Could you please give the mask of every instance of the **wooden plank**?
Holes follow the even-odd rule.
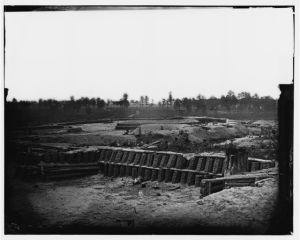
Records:
[[[138,168],[137,167],[133,167],[132,170],[132,176],[133,178],[137,178],[138,176]]]
[[[146,153],[142,153],[140,164],[142,166],[146,166],[147,164],[147,154]]]
[[[126,163],[127,161],[127,160],[129,153],[128,151],[123,151],[123,154],[120,161],[122,163]]]
[[[167,168],[165,174],[165,182],[170,182],[172,180],[173,170]]]
[[[170,155],[168,154],[163,154],[160,165],[160,168],[163,168],[167,166],[168,160]]]
[[[193,158],[189,160],[188,167],[188,169],[193,170],[195,170],[197,166],[198,160],[198,158],[197,157],[193,157]]]
[[[170,156],[166,167],[169,168],[174,168],[176,164],[176,160],[177,156],[178,155],[172,154]]]
[[[219,158],[215,158],[213,165],[212,173],[213,171],[213,173],[217,173],[219,168],[220,163],[220,159]]]
[[[181,171],[181,177],[180,182],[181,184],[185,184],[187,180],[187,175],[189,174],[185,171]]]
[[[198,171],[203,171],[205,168],[206,160],[207,159],[203,157],[199,157],[198,162],[196,169]]]
[[[187,184],[190,185],[194,184],[195,182],[195,172],[189,172],[187,176]]]
[[[205,167],[204,172],[212,172],[214,159],[210,157],[208,157],[206,161],[206,163]]]
[[[151,181],[156,181],[158,178],[158,170],[156,169],[154,169],[152,170]]]
[[[133,163],[134,165],[138,165],[140,162],[141,156],[142,158],[142,153],[138,152],[136,152]]]
[[[115,158],[115,161],[113,162],[120,163],[122,158],[123,153],[124,152],[120,150],[119,152],[118,150]]]
[[[120,172],[120,166],[116,165],[114,167],[114,172],[113,176],[116,177],[118,177]]]
[[[158,172],[158,181],[160,182],[164,181],[165,177],[165,172],[166,170],[161,168]]]
[[[105,159],[105,154],[107,150],[103,149],[100,149],[100,155],[98,160],[100,161],[104,161]]]
[[[155,168],[159,166],[159,157],[160,157],[158,153],[154,154],[153,160],[152,167],[156,167]]]
[[[179,155],[177,157],[177,161],[175,167],[175,168],[179,169],[183,169],[185,166],[185,161],[184,163],[185,158],[184,160],[183,156]]]
[[[146,181],[151,179],[152,172],[151,169],[146,168],[145,171],[145,177],[144,177]]]
[[[112,153],[110,157],[109,162],[114,162],[117,154],[117,151],[112,151]]]
[[[153,160],[153,153],[147,153],[147,166],[150,167],[152,166]]]
[[[130,151],[128,156],[127,161],[128,164],[133,162],[134,160],[135,152],[131,151]]]
[[[181,175],[181,171],[177,170],[175,170],[172,177],[172,183],[176,183],[180,182]]]

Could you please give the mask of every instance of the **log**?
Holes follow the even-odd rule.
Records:
[[[187,174],[189,174],[185,171],[183,171],[181,172],[181,176],[180,183],[182,184],[186,184],[187,178]]]
[[[170,182],[172,180],[173,170],[167,168],[165,174],[165,182]]]
[[[127,161],[127,160],[129,153],[128,151],[124,151],[120,162],[122,163],[126,163]]]
[[[131,151],[130,151],[128,156],[127,161],[128,164],[133,162],[134,161],[134,157],[135,153]]]
[[[169,154],[163,154],[160,165],[159,167],[162,168],[166,167],[168,162],[169,156]]]
[[[126,174],[126,166],[122,165],[120,167],[120,175],[119,173],[120,177],[124,177]]]
[[[206,162],[206,158],[202,157],[199,157],[198,162],[196,169],[196,171],[200,171],[204,170]]]
[[[117,151],[116,158],[115,156],[115,161],[113,162],[120,163],[122,158],[123,152],[124,151]]]
[[[189,160],[188,167],[188,169],[193,170],[195,170],[198,162],[198,158],[197,157],[193,157],[193,158]]]
[[[151,169],[147,168],[145,170],[145,180],[147,181],[151,179],[152,172]]]
[[[181,175],[181,171],[177,170],[175,171],[174,172],[172,178],[172,183],[176,183],[180,182]]]
[[[164,181],[165,177],[165,174],[166,170],[164,169],[160,169],[158,172],[158,181],[160,182]]]
[[[140,165],[142,166],[146,166],[147,164],[147,154],[146,153],[142,153]]]
[[[140,162],[141,157],[142,153],[138,153],[138,151],[135,155],[135,157],[133,163],[134,165],[138,165]]]
[[[114,172],[113,176],[116,177],[120,176],[119,175],[119,170],[120,166],[116,165],[114,167]]]
[[[131,177],[132,171],[132,167],[130,165],[126,165],[126,174],[125,175],[129,177],[130,175]]]
[[[159,165],[159,154],[157,153],[155,154],[154,154],[152,167],[157,168]]]
[[[194,184],[195,182],[195,173],[193,172],[188,172],[187,179],[187,184],[190,185]]]
[[[153,154],[152,153],[148,153],[147,156],[147,166],[150,167],[152,166],[153,160]]]
[[[200,187],[201,180],[203,179],[203,176],[200,175],[196,175],[195,178],[195,187]]]
[[[156,181],[158,177],[158,169],[154,169],[152,170],[151,181]]]
[[[138,177],[138,173],[136,172],[138,172],[138,168],[136,167],[132,167],[132,176],[133,178],[137,178]]]

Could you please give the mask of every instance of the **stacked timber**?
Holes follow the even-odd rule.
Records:
[[[236,169],[242,170],[246,172],[247,168],[254,171],[272,166],[273,162],[269,160],[249,159],[243,158],[243,162],[242,166],[237,158],[238,157],[233,155],[229,158],[218,154],[197,154],[190,158],[181,153],[146,150],[103,146],[97,147],[82,148],[73,150],[53,149],[37,149],[36,151],[22,152],[18,155],[18,174],[25,176],[42,176],[48,178],[53,178],[74,176],[90,174],[94,174],[100,171],[106,176],[113,177],[122,177],[126,176],[135,178],[140,176],[145,180],[169,182],[200,186],[200,182],[205,179],[209,179],[223,177],[225,172],[229,170],[236,173]]]
[[[219,178],[211,179],[205,179],[201,181],[200,186],[200,192],[203,197],[208,195],[222,190],[226,188],[236,187],[255,186],[255,181],[260,180],[260,179],[270,177],[266,175],[257,173],[259,174],[254,175],[248,174],[250,175],[239,175],[228,177]]]
[[[99,171],[98,156],[98,151],[95,149],[83,149],[85,150],[61,151],[48,151],[44,153],[23,153],[18,156],[18,162],[17,173],[19,176],[26,177],[32,176],[50,178],[61,178],[74,176],[78,176],[97,173]]]
[[[105,176],[114,177],[122,177],[126,176],[135,178],[140,177],[147,181],[153,181],[178,183],[192,185],[193,185],[197,182],[198,186],[202,178],[221,177],[223,168],[224,158],[219,156],[211,156],[208,160],[204,157],[195,157],[188,160],[182,153],[169,152],[155,151],[136,149],[112,148],[110,147],[101,147],[99,150],[99,159],[100,171],[102,171]]]

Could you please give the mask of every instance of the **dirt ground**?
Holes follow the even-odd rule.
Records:
[[[262,234],[267,232],[270,225],[270,221],[276,205],[277,193],[277,180],[273,178],[263,180],[258,187],[244,187],[227,189],[200,199],[200,188],[185,186],[178,184],[151,182],[146,182],[142,184],[133,185],[133,178],[118,178],[114,179],[98,174],[91,176],[68,180],[32,183],[15,180],[12,184],[10,189],[9,208],[13,211],[9,216],[16,216],[7,221],[6,231],[12,233],[118,233],[131,232],[150,233],[182,233],[186,230],[190,233],[211,233],[212,229],[217,229],[215,234],[227,233]]]
[[[274,178],[266,179],[256,187],[247,187],[227,189],[200,199],[200,189],[193,186],[185,186],[178,184],[151,182],[134,185],[132,178],[118,178],[114,179],[98,174],[91,176],[58,181],[31,182],[12,179],[6,182],[5,191],[6,201],[6,233],[67,233],[71,234],[84,233],[175,233],[258,234],[268,233],[272,216],[275,210],[278,191],[278,181]],[[110,145],[115,144],[128,147],[150,143],[156,140],[168,140],[167,150],[182,152],[191,154],[204,151],[223,152],[225,140],[231,139],[233,143],[247,148],[250,152],[250,156],[269,159],[274,159],[276,148],[270,136],[260,136],[262,132],[261,125],[271,126],[275,129],[274,124],[269,121],[258,121],[251,124],[235,123],[231,126],[219,124],[194,124],[193,120],[144,121],[141,127],[142,137],[137,129],[130,132],[115,129],[116,123],[98,123],[70,125],[57,129],[44,129],[24,130],[10,136],[14,142],[23,141],[29,145],[33,143],[48,146],[67,149],[74,146]]]
[[[74,146],[83,146],[100,145],[132,147],[139,147],[159,141],[160,143],[155,146],[155,150],[180,152],[187,153],[195,153],[214,150],[216,151],[223,150],[228,140],[232,140],[236,146],[248,148],[250,157],[269,159],[275,159],[277,146],[275,141],[276,137],[270,135],[262,134],[262,127],[269,127],[277,132],[276,125],[274,121],[261,120],[253,122],[250,121],[244,122],[233,120],[228,120],[228,123],[213,123],[201,124],[192,118],[184,118],[186,119],[152,120],[137,120],[117,121],[110,123],[94,123],[67,125],[56,129],[54,128],[36,129],[18,132],[10,136],[15,142],[26,141],[29,143],[46,144],[68,144]],[[116,129],[117,123],[138,123],[142,124],[140,127],[129,131]]]

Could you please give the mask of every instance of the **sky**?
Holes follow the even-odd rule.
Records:
[[[103,99],[119,100],[126,91],[131,99],[139,99],[141,95],[147,95],[156,102],[167,97],[170,90],[174,98],[195,97],[199,94],[209,97],[214,96],[219,97],[231,90],[237,93],[245,91],[262,96],[268,95],[278,99],[280,93],[278,87],[278,83],[291,83],[293,76],[293,21],[291,9],[255,8],[252,9],[203,8],[199,9],[153,10],[89,11],[39,12],[5,12],[6,45],[5,50],[5,87],[9,88],[8,100],[15,98],[19,100],[33,100],[54,98],[59,100],[68,99],[73,96],[77,99],[81,97],[99,97]]]

